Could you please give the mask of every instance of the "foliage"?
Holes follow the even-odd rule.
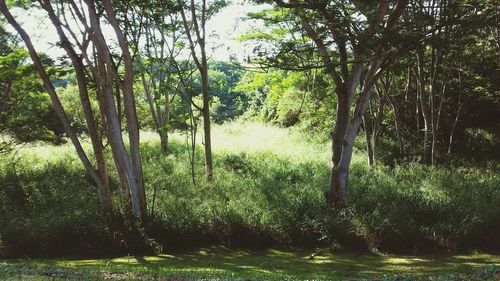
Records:
[[[324,209],[323,193],[328,175],[327,145],[307,142],[288,130],[249,124],[230,124],[214,128],[214,140],[220,140],[221,146],[214,147],[217,168],[214,183],[204,181],[201,148],[196,149],[196,186],[191,182],[188,159],[183,135],[174,135],[171,155],[158,154],[158,141],[151,136],[142,147],[150,217],[144,230],[116,216],[111,223],[100,216],[94,189],[83,173],[80,164],[69,153],[69,147],[40,147],[21,151],[19,162],[10,164],[4,158],[0,178],[4,187],[0,194],[1,204],[3,254],[57,255],[73,253],[101,254],[152,251],[162,245],[163,249],[191,247],[208,243],[259,247],[275,245],[297,245],[316,244],[334,247],[376,249],[417,254],[439,247],[450,249],[498,249],[498,221],[500,217],[499,173],[477,168],[448,169],[444,168],[429,168],[419,164],[399,166],[394,169],[381,167],[370,172],[359,153],[353,163],[349,207],[342,211]],[[243,139],[239,146],[229,147],[222,140],[232,143]],[[257,131],[266,132],[261,135],[251,135]],[[118,181],[113,174],[114,187]],[[119,196],[119,191],[115,189],[115,196]]]
[[[319,134],[323,134],[323,140],[325,137],[325,132],[329,132],[333,126],[331,118],[336,101],[333,94],[329,94],[330,86],[322,71],[313,71],[305,73],[294,71],[272,70],[265,72],[256,72],[250,71],[246,72],[235,90],[244,92],[249,102],[249,107],[245,115],[262,121],[274,123],[286,127],[297,125],[305,129],[308,133]]]
[[[11,135],[17,140],[21,142],[28,142],[38,140],[57,142],[63,133],[62,127],[59,122],[52,107],[49,96],[45,93],[42,83],[35,73],[32,65],[26,63],[27,53],[21,49],[16,49],[4,56],[0,56],[0,76],[5,80],[5,93],[2,97],[1,103],[2,109],[1,115],[2,124],[0,130],[7,134]]]
[[[243,114],[247,108],[247,96],[236,90],[236,86],[240,81],[243,74],[245,73],[241,66],[238,62],[235,61],[231,62],[211,62],[209,65],[209,73],[208,71],[210,89],[209,94],[214,97],[218,97],[219,104],[216,109],[213,119],[216,123],[221,123],[225,121],[230,121]]]
[[[380,26],[391,26],[392,15],[377,20],[373,3],[360,1],[252,1],[276,5],[248,17],[262,22],[262,29],[255,28],[239,39],[254,44],[253,54],[246,59],[247,69],[234,60],[227,62],[210,61],[197,66],[186,56],[189,30],[200,29],[190,12],[184,23],[176,13],[183,1],[138,1],[112,2],[129,47],[134,61],[122,60],[112,44],[105,46],[118,66],[95,64],[100,71],[91,73],[93,61],[85,61],[92,110],[98,123],[93,145],[85,144],[85,151],[105,146],[108,166],[113,168],[112,139],[101,138],[108,121],[100,115],[112,102],[98,102],[96,87],[108,86],[118,107],[116,116],[121,119],[121,129],[133,134],[134,123],[144,130],[153,130],[170,143],[168,149],[161,149],[157,137],[145,131],[141,135],[142,168],[135,157],[134,174],[144,173],[148,214],[141,222],[127,215],[129,207],[121,201],[118,171],[109,167],[115,212],[105,216],[100,210],[95,188],[73,150],[65,143],[64,132],[42,83],[16,37],[6,32],[0,19],[0,256],[35,256],[148,254],[212,244],[258,248],[276,246],[342,248],[418,255],[440,250],[499,250],[500,216],[500,166],[499,79],[498,5],[493,1],[403,1],[377,2],[383,9],[396,10],[395,3],[410,3],[392,30],[381,31]],[[325,206],[325,191],[331,171],[331,145],[325,142],[332,139],[343,147],[353,145],[331,131],[343,121],[357,138],[352,164],[342,169],[350,174],[348,204],[341,210]],[[72,66],[40,54],[71,124],[83,141],[87,128]],[[205,181],[203,152],[208,130],[191,152],[190,142],[200,128],[203,94],[215,125],[212,132],[215,166],[215,180]],[[121,100],[120,86],[107,83],[123,74],[125,61],[134,68],[135,80],[124,78],[122,86],[133,85],[135,102]],[[276,260],[304,261],[302,254],[278,254],[270,266],[253,263],[248,268],[274,273]],[[229,2],[214,0],[198,17],[205,37],[204,21],[219,12]],[[498,269],[494,267],[474,276],[446,275],[437,280],[491,279]],[[388,271],[372,280],[427,280],[427,276],[394,275]],[[365,104],[354,72],[366,86],[370,76],[377,78]],[[379,56],[385,58],[380,77],[366,70]],[[375,150],[377,165],[366,166],[364,150]],[[215,259],[226,271],[244,280],[224,264],[234,262],[233,257]],[[208,68],[209,92],[202,88],[202,76]],[[191,48],[205,48],[205,41],[194,31],[199,40]],[[318,253],[318,265],[334,257]],[[204,10],[204,2],[192,2],[195,11]],[[11,153],[12,142],[28,145]],[[228,123],[239,118],[263,123]],[[129,136],[136,141],[133,155],[139,155],[138,136]],[[109,80],[93,78],[107,70]],[[317,268],[331,271],[332,261]],[[27,1],[7,1],[28,8]],[[343,107],[347,87],[350,92],[347,107]],[[334,123],[341,111],[348,119]],[[126,123],[134,112],[140,121]],[[137,258],[147,272],[148,260]],[[290,279],[290,275],[278,273],[279,279]],[[102,6],[98,3],[96,13],[103,15]],[[404,260],[418,267],[420,261]],[[298,269],[300,278],[309,271]],[[304,29],[308,20],[313,32]],[[197,253],[179,259],[197,258]],[[125,180],[133,180],[119,169]],[[353,111],[352,102],[361,105]],[[453,258],[467,264],[467,259]],[[199,254],[214,257],[214,253]]]

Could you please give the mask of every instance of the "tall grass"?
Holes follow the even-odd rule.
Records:
[[[272,245],[300,245],[320,243],[334,247],[359,247],[416,253],[437,248],[457,249],[462,248],[499,249],[500,193],[500,175],[486,169],[466,168],[449,169],[412,164],[393,168],[381,167],[371,170],[366,167],[364,152],[356,151],[350,173],[349,207],[341,211],[325,208],[323,196],[329,175],[329,144],[314,142],[299,132],[253,123],[232,123],[213,127],[215,178],[214,182],[206,182],[204,174],[202,145],[197,147],[195,168],[196,180],[192,181],[185,135],[176,133],[171,136],[171,154],[160,154],[159,141],[154,133],[142,133],[142,152],[150,218],[143,228],[125,216],[117,215],[110,219],[101,219],[95,189],[86,176],[70,145],[60,147],[41,145],[20,150],[15,164],[8,158],[2,159],[0,199],[2,203],[0,227],[3,254],[62,254],[72,249],[74,254],[89,253],[131,252],[164,247],[186,247],[198,244],[220,243],[236,246],[262,247]],[[119,202],[116,174],[112,174],[115,202]]]

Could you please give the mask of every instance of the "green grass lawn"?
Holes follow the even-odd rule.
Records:
[[[167,253],[156,256],[135,256],[101,259],[60,259],[28,260],[24,259],[8,260],[0,263],[0,280],[180,280],[496,280],[493,274],[496,269],[492,264],[500,264],[500,256],[484,254],[427,256],[400,256],[392,255],[380,256],[365,254],[339,253],[326,250],[319,251],[298,249],[249,251],[245,250],[234,250],[223,247],[210,247],[179,253]],[[312,260],[310,257],[313,252],[319,252]]]

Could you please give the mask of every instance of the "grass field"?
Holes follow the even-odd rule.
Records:
[[[143,132],[141,136],[149,210],[157,220],[143,232],[132,225],[118,223],[110,227],[100,217],[96,194],[70,144],[57,146],[40,143],[23,147],[17,153],[1,159],[0,180],[6,188],[0,190],[0,215],[6,218],[4,228],[0,230],[0,250],[11,256],[79,256],[79,259],[12,259],[0,261],[0,280],[308,280],[496,280],[500,257],[466,250],[477,249],[495,249],[498,245],[499,191],[500,175],[484,169],[462,168],[456,170],[441,168],[429,168],[419,164],[393,167],[380,166],[373,170],[368,169],[362,145],[354,154],[351,171],[350,205],[345,213],[325,210],[323,195],[328,179],[330,151],[329,144],[316,142],[301,132],[257,123],[232,123],[213,126],[215,181],[211,183],[204,181],[203,152],[201,145],[197,148],[196,161],[197,184],[192,183],[185,135],[178,133],[171,134],[171,155],[159,153],[159,140],[155,133]],[[166,251],[154,256],[122,256],[150,246],[150,238]],[[369,247],[377,247],[386,253],[393,250],[419,256],[367,254]],[[459,249],[470,254],[459,255],[443,254],[447,249]],[[107,255],[114,253],[119,258],[81,259],[82,255],[92,257]],[[326,247],[319,252],[307,245]],[[119,202],[119,190],[115,188],[115,200]],[[251,250],[235,250],[235,245],[241,246]],[[216,245],[233,245],[230,249],[223,246],[206,247]],[[437,251],[439,255],[420,255]],[[111,170],[111,177],[116,183],[116,175]],[[123,240],[131,245],[122,248]],[[86,149],[91,150],[90,144],[85,142]]]
[[[272,249],[258,251],[236,250],[220,247],[210,247],[179,253],[166,253],[155,256],[131,256],[103,259],[84,259],[8,260],[0,263],[0,280],[7,280],[185,280],[402,280],[495,280],[494,273],[498,268],[493,265],[500,264],[500,257],[484,254],[427,256],[418,257],[389,255],[383,256],[334,252],[328,250]],[[317,254],[311,259],[312,252]]]

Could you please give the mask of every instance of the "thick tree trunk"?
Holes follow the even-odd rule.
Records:
[[[162,151],[166,153],[168,152],[169,142],[169,138],[168,133],[163,130],[165,129],[161,129],[159,132],[160,140],[160,146]]]
[[[332,165],[328,189],[325,193],[325,198],[328,206],[338,205],[346,200],[343,190],[346,190],[347,182],[341,180],[341,172],[339,168],[340,160],[342,156],[344,142],[344,138],[349,119],[349,112],[350,106],[346,90],[338,88],[337,91],[337,110],[336,121],[334,126],[334,130],[332,134]]]
[[[120,182],[120,186],[122,202],[126,209],[130,209],[130,190],[128,182],[126,165],[124,161],[128,159],[122,157],[129,157],[122,155],[121,151],[119,141],[117,142],[114,136],[114,132],[110,129],[108,120],[109,113],[106,107],[107,103],[103,96],[102,91],[99,87],[96,89],[96,93],[99,106],[100,114],[102,119],[102,123],[106,135],[110,144],[111,149],[113,158],[117,172]],[[94,79],[97,73],[94,73]],[[114,137],[114,141],[110,140]]]
[[[334,162],[331,172],[329,189],[326,193],[327,204],[341,207],[346,204],[347,200],[348,186],[349,168],[352,156],[354,141],[359,129],[365,111],[371,96],[371,92],[375,82],[381,71],[380,66],[384,58],[383,57],[372,61],[366,75],[361,92],[351,119],[349,119],[349,105],[341,111],[336,111],[343,113],[345,109],[347,113],[347,122],[344,121],[345,116],[341,116],[341,123],[337,123],[336,126],[340,125],[343,130],[345,125],[344,133],[340,138],[336,137],[336,145],[341,140],[341,151],[340,152],[334,150],[334,156],[333,161],[337,160],[335,157],[340,154],[340,158],[338,162]],[[356,87],[349,85],[350,89],[354,90]],[[333,149],[339,149],[335,145]],[[337,120],[340,118],[337,115]],[[340,105],[341,100],[338,101]]]
[[[102,105],[100,105],[106,116],[106,128],[108,140],[110,144],[118,174],[120,179],[122,198],[125,205],[129,205],[130,198],[131,186],[133,183],[134,176],[132,170],[130,162],[121,133],[121,128],[113,98],[113,84],[111,80],[111,85],[103,85],[103,89],[98,91],[101,92]],[[100,65],[101,71],[104,71],[104,65]]]
[[[96,159],[99,174],[102,180],[103,186],[98,186],[100,195],[101,205],[106,212],[112,212],[112,207],[111,194],[108,177],[103,145],[98,132],[97,125],[95,121],[87,89],[87,82],[85,76],[83,63],[81,61],[79,57],[74,57],[75,53],[67,52],[72,60],[74,66],[82,105],[86,121],[88,127],[88,131],[91,141]]]
[[[117,167],[118,172],[126,173],[120,175],[121,181],[127,183],[122,185],[122,189],[126,189],[132,196],[132,190],[137,191],[137,186],[136,175],[126,150],[121,133],[120,121],[118,117],[114,99],[113,90],[115,83],[120,83],[114,79],[118,76],[101,29],[99,19],[95,9],[94,3],[90,0],[86,0],[88,11],[89,21],[92,28],[85,27],[90,33],[90,37],[94,44],[97,50],[97,71],[96,76],[101,88],[102,94],[102,107],[106,115],[108,134],[108,139],[112,149],[115,159],[119,165]],[[132,204],[133,212],[137,217],[139,212],[137,206],[141,204],[136,202],[134,210],[134,204]]]

